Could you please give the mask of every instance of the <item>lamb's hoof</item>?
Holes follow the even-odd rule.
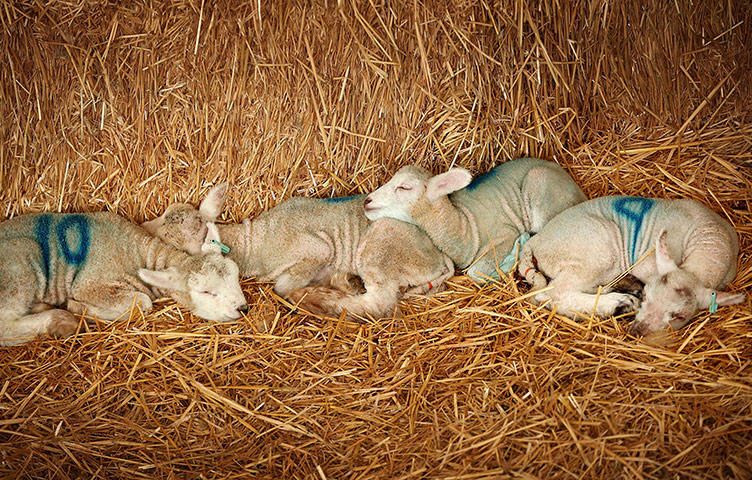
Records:
[[[644,283],[636,277],[630,274],[620,280],[613,286],[613,290],[633,296],[642,302],[643,299]]]
[[[352,289],[354,293],[352,294],[365,294],[367,290],[364,283],[362,278],[358,275],[352,274],[348,274],[347,279],[348,283]]]
[[[75,334],[78,328],[79,323],[76,317],[68,311],[62,310],[55,310],[52,314],[51,322],[48,326],[47,333],[51,336],[58,338],[65,337]]]
[[[613,316],[620,316],[636,312],[641,304],[641,300],[638,298],[630,294],[623,294],[622,297],[617,304],[614,309]]]

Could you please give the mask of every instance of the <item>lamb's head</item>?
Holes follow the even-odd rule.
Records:
[[[371,220],[388,217],[412,223],[416,223],[414,215],[415,209],[427,203],[433,204],[444,198],[451,193],[467,186],[472,179],[471,173],[462,168],[452,168],[442,174],[434,176],[427,170],[417,165],[403,167],[385,184],[367,196],[364,207],[367,218]]]
[[[201,252],[207,233],[206,223],[214,222],[221,212],[224,202],[227,189],[226,182],[212,188],[200,205],[199,210],[190,204],[182,203],[176,203],[169,206],[161,216],[149,221],[144,222],[141,226],[151,234],[159,238],[178,249],[194,255]]]
[[[201,318],[214,321],[232,321],[241,317],[249,309],[239,283],[239,271],[235,262],[221,255],[218,233],[215,224],[208,224],[206,240],[202,247],[202,254],[188,256],[180,267],[171,267],[163,271],[141,269],[138,274],[144,281],[157,288],[167,290],[169,294],[180,306],[188,309]]]
[[[659,236],[656,242],[655,257],[658,274],[649,280],[645,285],[643,302],[628,332],[633,335],[644,335],[670,327],[676,330],[683,327],[702,309],[709,308],[713,295],[718,306],[740,304],[744,299],[744,294],[732,294],[707,288],[692,274],[680,268],[670,256],[666,240],[665,229]]]

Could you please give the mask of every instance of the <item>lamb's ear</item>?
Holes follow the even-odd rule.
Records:
[[[657,271],[659,275],[665,275],[665,274],[678,269],[678,267],[671,257],[666,240],[667,232],[664,228],[659,235],[658,239],[656,241],[656,247],[655,251]]]
[[[204,199],[200,204],[199,211],[206,222],[214,222],[219,216],[223,208],[227,191],[227,183],[224,182],[213,187]]]
[[[164,224],[165,218],[164,220],[164,213],[163,215],[152,220],[147,221],[142,223],[141,226],[143,228],[149,233],[154,236],[156,236],[159,228]]]
[[[741,293],[732,293],[705,288],[700,288],[698,292],[696,293],[699,306],[702,308],[710,308],[712,294],[715,292],[716,295],[715,302],[718,306],[725,306],[739,304],[743,302],[745,298],[745,294]]]
[[[139,269],[138,273],[140,278],[145,282],[150,285],[157,288],[171,290],[177,290],[181,291],[186,290],[185,280],[183,275],[174,268],[171,267],[166,270],[162,271],[143,269]]]
[[[222,253],[222,245],[217,227],[213,222],[206,223],[207,229],[206,237],[203,244],[201,248],[202,253]]]
[[[464,188],[472,181],[472,176],[465,168],[451,168],[445,173],[434,176],[428,182],[426,189],[426,195],[430,201],[434,201],[443,196]]]
[[[726,292],[718,291],[716,299],[716,303],[721,306],[733,305],[742,303],[745,299],[745,294],[741,293],[737,293],[735,294]]]

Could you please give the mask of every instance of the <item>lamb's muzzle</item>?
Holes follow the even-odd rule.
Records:
[[[352,318],[368,316],[381,318],[393,315],[402,294],[421,294],[435,291],[453,274],[454,268],[448,257],[440,252],[426,235],[414,226],[391,219],[369,222],[364,211],[368,199],[362,196],[321,199],[294,197],[251,220],[247,219],[241,224],[218,225],[223,240],[230,248],[229,256],[237,261],[243,275],[274,282],[274,289],[281,296],[314,313],[339,316],[345,309]],[[223,207],[226,188],[224,184],[212,189],[197,209],[185,204],[171,205],[162,216],[145,224],[152,232],[181,249],[190,251],[191,246],[205,241],[200,230],[190,226],[214,220]],[[353,288],[350,278],[358,278],[358,288]]]
[[[239,283],[237,264],[217,253],[214,246],[207,246],[205,252],[194,257],[179,251],[115,214],[102,212],[85,214],[35,214],[23,215],[0,223],[0,345],[12,345],[27,342],[38,334],[67,335],[74,332],[79,322],[75,316],[84,314],[106,320],[113,320],[127,313],[135,305],[144,310],[149,310],[155,297],[167,295],[202,318],[221,321],[236,320],[242,316],[241,311],[248,308]]]
[[[542,290],[533,298],[537,303],[548,302],[549,307],[574,317],[578,314],[609,316],[625,311],[639,309],[629,332],[634,335],[643,335],[666,328],[678,329],[687,324],[700,310],[708,308],[713,294],[718,305],[730,305],[743,302],[744,294],[732,294],[722,291],[735,276],[739,247],[737,234],[729,223],[703,205],[690,199],[668,200],[633,197],[602,197],[569,208],[553,219],[522,248],[518,270],[534,290]],[[643,302],[635,295],[608,289],[597,295],[599,286],[608,285],[631,267],[631,274],[644,284]]]

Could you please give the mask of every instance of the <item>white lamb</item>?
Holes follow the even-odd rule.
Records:
[[[703,205],[689,199],[667,200],[632,197],[603,197],[580,204],[561,213],[525,244],[520,255],[519,272],[537,290],[550,287],[534,296],[539,303],[551,300],[547,306],[573,316],[574,312],[593,313],[600,316],[614,315],[634,310],[640,301],[631,295],[605,289],[597,296],[598,287],[607,285],[634,264],[633,275],[645,283],[644,300],[629,331],[632,335],[644,335],[670,326],[675,329],[682,328],[701,308],[742,303],[745,294],[732,294],[721,291],[735,276],[739,246],[736,232],[729,223]],[[655,246],[655,254],[639,262]]]
[[[402,295],[432,293],[443,287],[443,282],[453,274],[454,268],[449,258],[438,251],[429,238],[414,226],[395,220],[369,222],[363,211],[363,196],[328,199],[294,197],[263,213],[253,220],[246,219],[241,224],[218,224],[223,241],[229,248],[229,257],[237,261],[242,276],[255,276],[261,281],[275,282],[274,289],[281,296],[314,313],[328,315],[339,315],[346,310],[350,316],[382,318],[393,314]],[[226,184],[213,187],[198,209],[183,203],[170,205],[162,216],[142,224],[148,231],[183,250],[194,253],[206,235],[205,223],[216,219],[224,203]]]
[[[166,294],[198,316],[209,320],[228,321],[237,319],[249,309],[239,285],[238,269],[233,261],[222,257],[216,245],[206,244],[206,252],[196,257],[186,254],[150,235],[143,229],[112,213],[102,212],[83,214],[61,214],[51,213],[22,215],[0,223],[0,345],[13,345],[27,342],[40,333],[64,337],[75,332],[79,322],[75,316],[85,312],[104,320],[116,319],[138,304],[145,310],[151,309],[153,299]],[[216,228],[207,240],[216,240]]]
[[[538,159],[523,158],[507,162],[473,181],[470,173],[462,168],[451,168],[445,173],[434,176],[427,170],[417,165],[402,167],[390,181],[369,195],[365,202],[366,216],[372,220],[387,217],[398,219],[416,225],[426,232],[440,250],[448,254],[458,268],[467,269],[467,274],[476,281],[483,282],[491,278],[498,280],[498,269],[505,273],[513,268],[516,257],[516,243],[524,242],[529,236],[529,232],[536,232],[559,212],[587,199],[582,191],[560,166],[554,163]]]

